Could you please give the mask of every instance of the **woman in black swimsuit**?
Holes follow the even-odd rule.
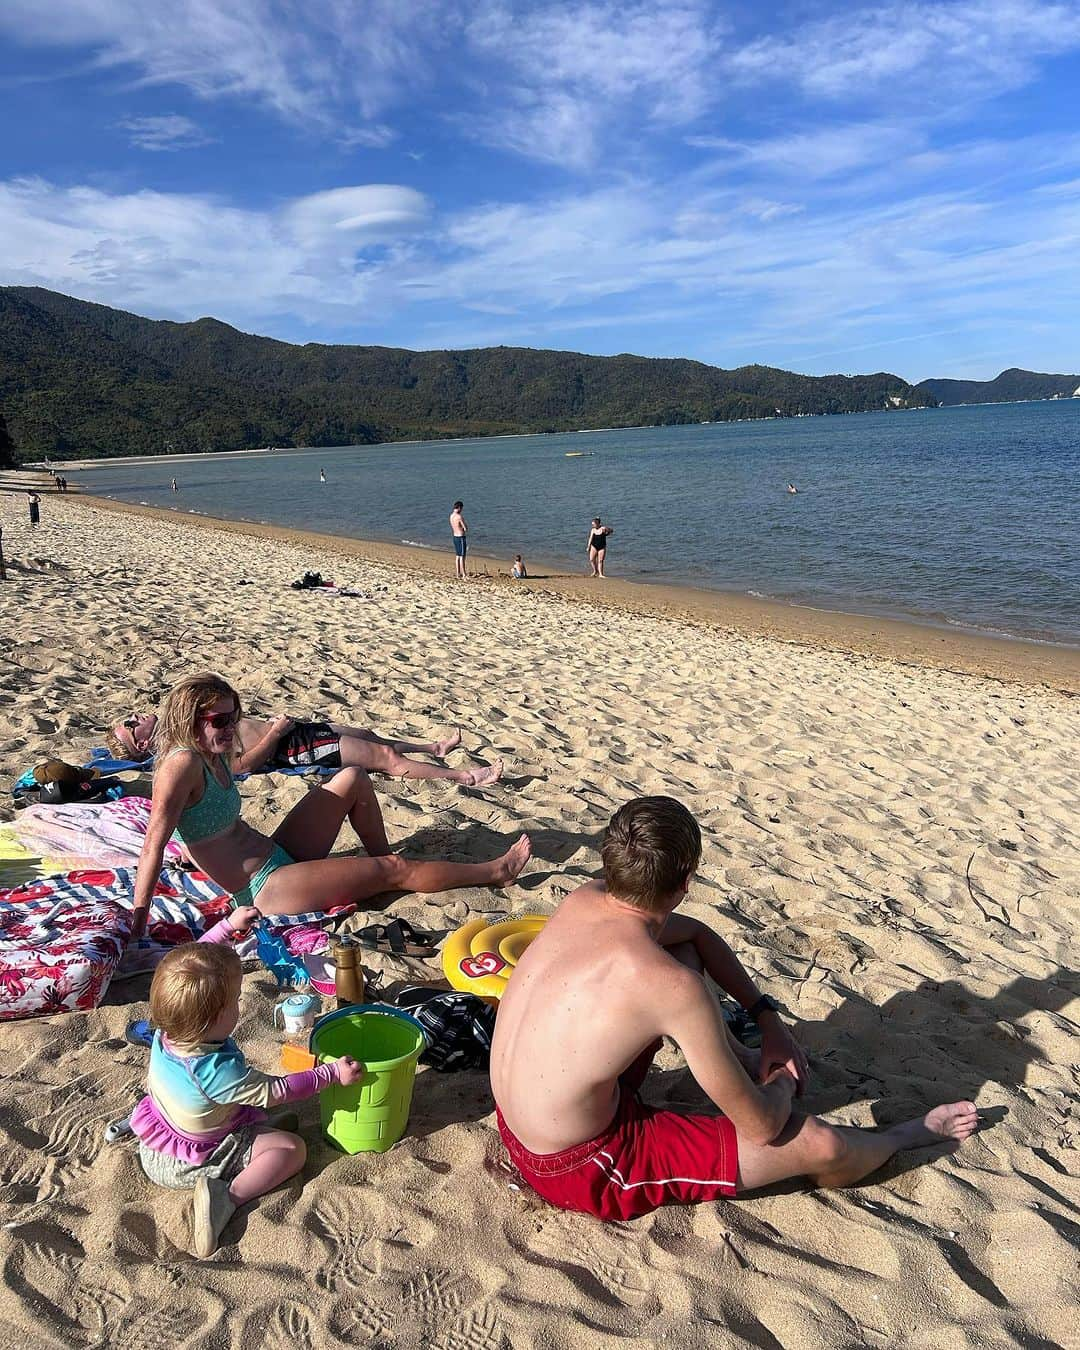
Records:
[[[591,576],[604,578],[604,562],[606,551],[607,537],[614,532],[613,527],[606,525],[602,525],[600,517],[594,517],[591,525],[587,548],[591,569]]]

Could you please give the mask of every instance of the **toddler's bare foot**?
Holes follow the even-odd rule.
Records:
[[[956,1103],[939,1105],[924,1116],[891,1127],[890,1132],[898,1141],[898,1150],[931,1146],[952,1140],[959,1143],[971,1136],[978,1128],[978,1113],[975,1104],[966,1100]]]
[[[497,875],[491,885],[498,886],[505,885],[514,880],[522,871],[531,857],[532,850],[531,839],[524,832],[515,843],[496,863]]]
[[[482,787],[490,785],[498,781],[502,775],[504,767],[503,761],[500,759],[490,766],[477,770],[467,771],[466,776],[462,781],[466,785],[474,787]]]
[[[443,758],[460,745],[462,739],[460,729],[456,729],[451,736],[433,743],[431,752],[435,758]]]

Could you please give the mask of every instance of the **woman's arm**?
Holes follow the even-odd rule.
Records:
[[[201,784],[201,766],[197,756],[190,752],[171,756],[162,763],[154,779],[150,821],[136,868],[133,917],[131,939],[138,939],[145,931],[150,902],[160,873],[166,845],[173,833],[183,811],[189,803],[197,783]]]
[[[270,722],[265,733],[248,749],[241,748],[240,753],[233,757],[232,768],[235,773],[247,773],[262,767],[273,755],[281,738],[293,729],[295,721],[287,716],[277,716]]]

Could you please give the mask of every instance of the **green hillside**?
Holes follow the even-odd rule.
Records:
[[[1012,368],[1004,371],[992,381],[968,381],[944,379],[928,379],[915,386],[915,390],[923,392],[943,406],[962,404],[1017,401],[1071,396],[1080,386],[1080,375],[1046,374]]]
[[[22,459],[96,457],[297,445],[326,446],[404,439],[713,421],[804,413],[834,413],[933,405],[934,399],[891,374],[809,377],[758,365],[728,371],[691,361],[508,348],[424,352],[378,347],[310,344],[299,346],[240,332],[211,318],[185,324],[150,320],[37,288],[0,287],[0,406]]]

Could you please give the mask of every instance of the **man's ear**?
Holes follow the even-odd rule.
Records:
[[[680,887],[680,895],[685,896],[688,892],[694,880],[696,873],[692,871],[687,874],[683,880]]]

